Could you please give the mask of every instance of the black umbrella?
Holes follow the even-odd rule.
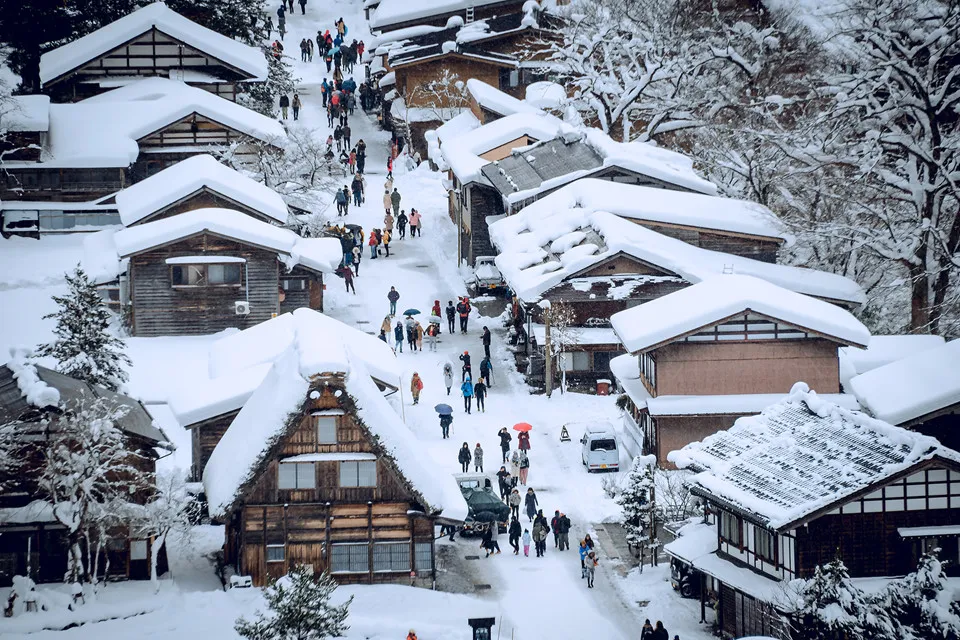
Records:
[[[418,315],[421,313],[418,309],[410,308],[403,312],[403,315],[408,316]]]

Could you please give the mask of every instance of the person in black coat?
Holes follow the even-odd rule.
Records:
[[[462,381],[465,381],[468,374],[471,374],[472,378],[471,357],[468,351],[464,351],[462,355],[459,356],[459,360],[463,362],[462,371]]]
[[[467,473],[469,470],[469,466],[472,459],[472,455],[468,443],[464,442],[458,454],[458,460],[461,464],[463,473]]]
[[[444,415],[440,415],[440,424],[442,431],[442,435],[443,439],[449,438],[449,428],[453,420],[453,416],[449,414]]]
[[[505,466],[501,466],[500,470],[496,474],[498,481],[501,500],[506,501],[511,489],[510,474],[506,469]]]
[[[483,378],[482,378],[478,378],[477,382],[474,386],[474,396],[476,400],[478,410],[485,413],[485,398],[487,391],[487,387]]]
[[[488,328],[489,327],[484,326],[481,338],[485,353],[485,356],[488,360],[490,357],[491,333]]]
[[[446,316],[448,324],[449,333],[453,334],[455,330],[456,307],[453,305],[452,301],[448,301],[448,305],[445,309]]]
[[[516,517],[513,517],[509,526],[508,532],[510,545],[514,548],[514,555],[518,555],[519,551],[519,544],[522,531],[521,530],[521,526]]]
[[[509,432],[506,427],[502,427],[498,434],[500,441],[500,447],[502,451],[502,462],[505,463],[507,459],[507,456],[510,450],[510,444],[512,440],[512,436]]]
[[[649,619],[646,619],[644,624],[641,630],[640,640],[651,640],[654,631],[651,623]]]
[[[656,624],[655,628],[651,636],[651,640],[669,640],[669,633],[664,627],[662,622],[658,620]]]

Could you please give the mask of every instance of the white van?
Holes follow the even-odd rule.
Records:
[[[607,422],[587,423],[581,440],[582,450],[582,462],[589,472],[594,471],[619,471],[619,447],[613,426]]]

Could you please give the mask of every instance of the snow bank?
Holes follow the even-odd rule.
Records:
[[[50,97],[43,95],[29,95],[25,96],[8,96],[9,106],[3,114],[3,126],[7,131],[18,132],[45,132],[49,130],[49,117]]]
[[[688,483],[696,492],[707,494],[752,514],[774,529],[792,527],[824,508],[843,502],[845,498],[933,458],[943,458],[958,464],[960,454],[944,447],[934,438],[906,430],[835,405],[818,396],[802,383],[797,383],[788,398],[765,409],[760,415],[741,418],[731,427],[669,454],[668,459],[679,467],[696,471]]]
[[[248,74],[253,80],[262,81],[267,77],[267,63],[261,51],[191,21],[170,9],[161,2],[156,2],[131,13],[85,36],[42,55],[40,61],[40,78],[42,84],[46,84],[90,61],[123,45],[154,28],[190,46]]]
[[[478,79],[472,78],[466,82],[467,90],[473,99],[481,108],[491,111],[501,116],[506,116],[519,113],[542,114],[542,110],[536,106],[520,100]]]
[[[129,226],[157,211],[191,195],[204,187],[257,211],[281,224],[286,223],[288,211],[285,203],[278,193],[266,186],[220,163],[210,155],[205,154],[191,157],[161,171],[119,192],[115,197],[123,225]]]
[[[543,81],[533,83],[527,86],[525,92],[525,102],[539,108],[558,108],[566,101],[567,97],[565,89],[560,85],[556,83],[547,81]]]
[[[960,338],[933,349],[928,349],[854,377],[850,382],[850,387],[863,406],[879,419],[894,424],[904,424],[944,408],[960,403]]]
[[[632,353],[642,352],[672,339],[722,321],[729,317],[749,310],[828,337],[844,344],[863,346],[869,344],[870,336],[868,329],[847,311],[832,304],[785,289],[755,277],[729,274],[715,277],[641,305],[615,314],[611,318],[611,323],[627,350]]]

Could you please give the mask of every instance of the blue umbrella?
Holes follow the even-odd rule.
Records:
[[[435,410],[441,415],[452,415],[453,411],[452,407],[446,404],[439,404],[435,406]]]
[[[408,316],[418,315],[421,313],[418,309],[410,308],[403,312],[403,315]]]

